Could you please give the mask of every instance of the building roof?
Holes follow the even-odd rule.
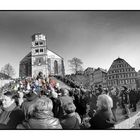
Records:
[[[91,70],[95,70],[91,67],[89,67],[84,70],[86,71]]]
[[[55,52],[47,48],[48,50],[54,53],[58,56],[63,59],[63,57],[59,55]]]
[[[123,61],[125,60],[119,57],[113,61],[118,61],[123,60]]]
[[[31,52],[29,52],[20,62],[20,63],[24,62],[30,58],[31,58]]]
[[[97,71],[99,70],[105,73],[107,73],[107,70],[101,68],[98,68],[94,70]]]

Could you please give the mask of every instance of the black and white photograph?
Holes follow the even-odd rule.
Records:
[[[112,10],[8,10],[2,10],[0,13],[0,97],[0,130],[135,130],[140,129],[140,41],[140,11]]]

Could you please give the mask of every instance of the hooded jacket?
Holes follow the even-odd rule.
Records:
[[[98,110],[95,114],[91,119],[90,121],[91,127],[90,129],[103,129],[101,130],[108,129],[113,129],[114,128],[114,124],[115,124],[114,118],[112,114],[111,110]]]
[[[26,122],[23,123],[22,129],[62,129],[62,128],[58,119],[53,117],[53,113],[49,111],[42,111],[38,112],[34,112],[33,116]]]
[[[34,93],[32,93],[28,95],[27,93],[26,98],[27,100],[22,103],[21,108],[24,113],[25,117],[25,119],[27,119],[29,114],[30,114],[30,112],[29,107],[37,101],[39,97]]]

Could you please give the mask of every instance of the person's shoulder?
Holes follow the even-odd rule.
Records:
[[[54,129],[61,129],[63,127],[61,127],[59,119],[55,118],[53,118],[45,120],[47,121],[48,127],[50,127]]]

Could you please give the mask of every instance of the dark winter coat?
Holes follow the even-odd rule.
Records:
[[[20,125],[19,124],[18,129],[62,129],[62,128],[58,119],[53,117],[53,113],[48,111],[41,111],[39,112],[35,112],[31,118],[27,121],[22,123],[22,125]]]
[[[92,95],[92,96],[89,101],[90,110],[89,112],[90,118],[93,114],[95,109],[96,110],[97,109],[96,102],[97,104],[97,99],[96,95]]]
[[[115,124],[114,120],[111,109],[110,111],[108,110],[100,110],[98,111],[97,111],[95,115],[93,115],[95,116],[91,118],[90,122],[91,126],[90,129],[102,129],[102,130],[106,129],[110,129],[114,128],[114,124]]]
[[[119,101],[119,97],[115,95],[111,95],[111,97],[113,101],[113,108],[111,109],[117,109],[117,104]]]
[[[16,129],[16,126],[21,123],[24,119],[24,115],[20,108],[15,105],[17,104],[13,103],[10,107],[4,109],[3,107],[1,114],[0,115],[0,129]]]
[[[61,120],[61,124],[63,129],[80,129],[80,125],[78,120],[76,116],[75,115],[71,116],[67,115],[62,119],[64,120]]]
[[[21,108],[24,113],[25,117],[25,119],[27,119],[30,112],[29,109],[30,106],[35,103],[38,99],[39,98],[36,94],[32,93],[33,94],[27,95],[26,99],[28,99],[22,103]]]
[[[121,98],[121,101],[122,105],[125,104],[129,104],[129,96],[127,92],[126,91],[122,91],[121,96],[120,94]]]
[[[51,99],[53,103],[53,107],[52,112],[54,113],[54,117],[59,117],[61,112],[60,113],[61,105],[60,100],[57,98],[51,98]]]
[[[136,91],[132,90],[131,90],[129,94],[130,103],[136,103],[137,101],[137,95]]]

